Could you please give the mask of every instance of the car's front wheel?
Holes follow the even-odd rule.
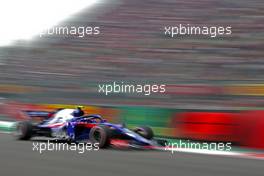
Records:
[[[145,138],[150,140],[152,139],[154,135],[153,131],[150,127],[146,126],[139,126],[141,127],[136,127],[133,131]]]

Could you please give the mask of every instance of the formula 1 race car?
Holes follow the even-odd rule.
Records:
[[[44,120],[40,123],[34,124],[30,121],[26,121],[18,122],[17,125],[15,134],[18,140],[28,140],[32,137],[39,136],[51,137],[55,139],[76,142],[85,140],[89,140],[93,143],[98,143],[99,148],[105,148],[117,141],[122,141],[122,144],[126,143],[125,144],[131,147],[140,148],[151,148],[155,146],[160,146],[163,142],[153,140],[154,134],[151,128],[146,126],[137,127],[132,130],[126,128],[124,124],[115,124],[109,123],[99,115],[83,115],[83,112],[80,113],[80,109],[78,109],[79,113],[78,112],[76,116],[76,109],[61,109],[53,113],[53,117]],[[32,114],[37,114],[37,111]]]

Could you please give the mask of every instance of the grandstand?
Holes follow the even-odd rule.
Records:
[[[162,1],[156,0],[110,0],[106,2],[101,1],[92,8],[84,11],[65,21],[60,25],[75,26],[100,26],[101,34],[97,36],[87,36],[83,38],[72,36],[67,37],[58,35],[42,37],[36,37],[31,41],[17,41],[15,45],[5,47],[0,50],[0,56],[3,60],[0,63],[1,72],[0,77],[1,84],[27,86],[34,87],[39,91],[20,94],[5,94],[8,98],[24,101],[67,103],[104,104],[110,105],[118,104],[177,107],[195,107],[199,108],[206,107],[218,108],[237,107],[263,107],[264,103],[262,99],[263,93],[255,96],[245,94],[241,95],[235,95],[226,90],[226,86],[246,84],[262,84],[264,79],[264,51],[263,34],[264,2],[260,0],[202,0],[198,1],[194,0],[166,0]],[[117,94],[110,96],[105,96],[98,94],[97,85],[113,81],[122,81],[135,84],[150,83],[167,84],[170,89],[166,94],[157,94],[146,97],[132,94]],[[232,36],[213,38],[202,36],[183,36],[176,38],[170,38],[164,35],[164,27],[180,24],[204,25],[213,26],[232,26]],[[181,93],[186,91],[186,86],[181,85],[188,85],[194,92]],[[199,91],[199,86],[203,87],[203,91]]]

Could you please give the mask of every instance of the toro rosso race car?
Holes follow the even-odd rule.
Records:
[[[54,112],[49,113],[45,112],[40,112],[35,111],[27,112],[29,116],[42,116],[47,118],[39,123],[35,124],[30,121],[26,121],[18,122],[16,128],[15,136],[20,140],[28,140],[32,137],[40,136],[51,137],[55,139],[76,142],[87,140],[91,141],[93,143],[98,143],[99,148],[105,148],[111,145],[117,144],[122,145],[126,145],[130,147],[140,148],[144,148],[153,149],[162,145],[164,141],[153,140],[154,135],[152,129],[146,126],[137,127],[132,130],[126,128],[124,124],[115,124],[109,123],[99,115],[84,115],[84,114],[80,107],[76,109],[60,109]]]

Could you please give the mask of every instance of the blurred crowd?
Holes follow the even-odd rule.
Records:
[[[264,23],[264,0],[187,0],[132,0],[110,0],[99,2],[93,7],[83,11],[62,23],[69,26],[100,26],[100,35],[83,37],[54,35],[40,38],[36,36],[33,41],[19,41],[14,45],[0,49],[0,83],[7,85],[17,85],[35,87],[37,91],[27,93],[18,96],[7,94],[11,98],[26,101],[65,103],[103,104],[108,105],[117,104],[161,106],[193,108],[205,108],[260,107],[264,106],[262,88],[264,77]],[[104,96],[98,93],[98,84],[116,81],[138,84],[168,84],[168,93],[148,96],[139,96],[131,94],[118,94],[110,96]],[[181,24],[216,26],[232,26],[232,35],[213,38],[206,36],[183,36],[172,38],[164,35],[164,26],[175,26]],[[235,86],[238,91],[246,84],[249,91],[244,91],[237,94],[233,91],[227,91],[226,86]]]

